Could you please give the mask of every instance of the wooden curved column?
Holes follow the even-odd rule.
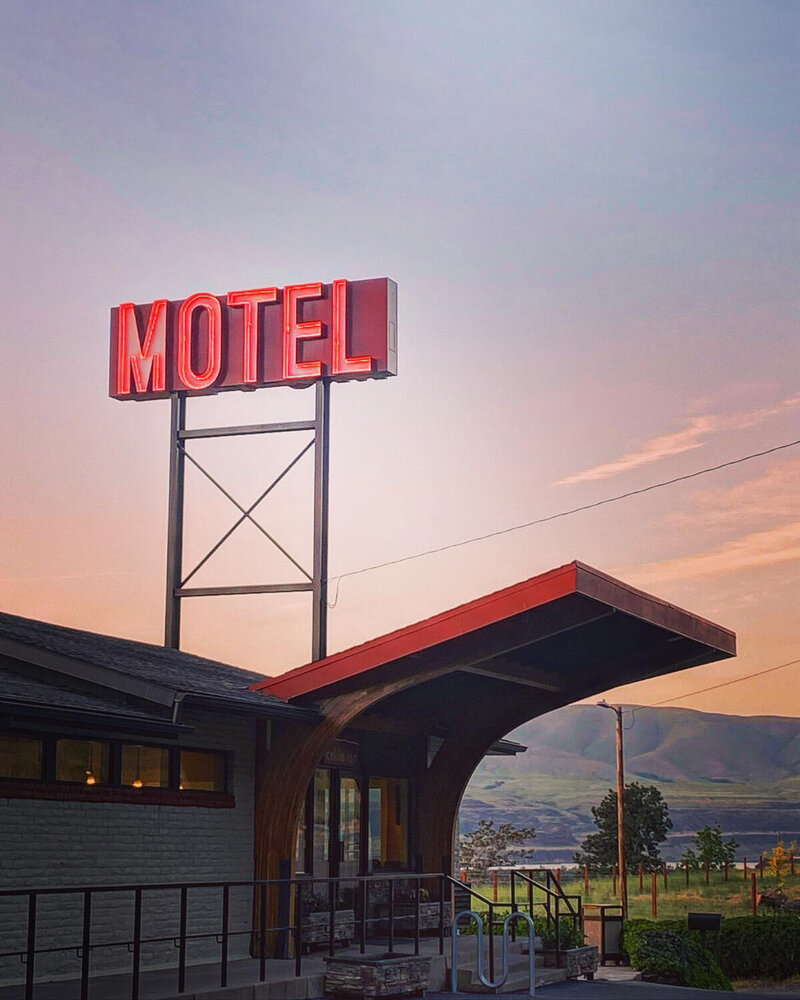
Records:
[[[512,708],[504,705],[487,720],[485,713],[479,717],[464,720],[464,729],[450,736],[439,750],[430,767],[421,777],[418,790],[419,802],[417,823],[421,838],[420,849],[424,871],[443,871],[453,875],[453,859],[457,819],[462,797],[472,775],[494,742],[518,726],[542,713],[541,709],[533,712],[529,706]]]

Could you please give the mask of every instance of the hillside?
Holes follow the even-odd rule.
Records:
[[[674,828],[663,855],[675,859],[687,844],[692,833],[707,822],[719,822],[726,833],[742,843],[739,853],[751,856],[774,844],[778,834],[788,839],[800,838],[800,719],[777,717],[745,717],[705,713],[687,709],[635,707],[626,712],[625,754],[626,780],[657,785],[669,805]],[[536,857],[543,861],[567,862],[583,837],[594,830],[591,809],[615,783],[614,716],[597,706],[574,705],[546,715],[517,729],[510,737],[528,746],[528,752],[515,758],[488,757],[476,771],[463,799],[461,817],[462,831],[470,830],[483,816],[537,827]]]

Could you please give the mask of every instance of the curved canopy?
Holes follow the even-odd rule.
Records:
[[[437,709],[448,687],[483,677],[518,697],[531,689],[552,694],[550,701],[563,704],[602,690],[736,655],[736,636],[731,631],[627,585],[580,562],[576,561],[417,623],[256,684],[251,689],[296,703],[323,701],[371,688],[383,698],[442,677],[450,681],[437,684]],[[474,696],[482,685],[469,684]]]

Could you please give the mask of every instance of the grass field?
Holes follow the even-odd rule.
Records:
[[[691,911],[719,912],[726,916],[744,916],[752,913],[750,875],[745,882],[741,871],[731,871],[727,883],[722,872],[710,872],[710,885],[705,885],[705,872],[690,872],[690,885],[687,889],[684,872],[669,871],[666,890],[662,875],[658,880],[658,919],[674,919],[684,917]],[[586,903],[618,903],[612,891],[612,880],[608,877],[590,878],[590,894],[585,894],[583,881],[565,872],[561,882],[567,894],[580,894]],[[638,875],[629,876],[628,888],[629,904],[629,917],[651,919],[650,875],[644,876],[644,892],[640,894]],[[789,897],[800,897],[800,874],[786,878],[784,890]],[[502,903],[510,900],[509,880],[501,873],[498,890],[498,898]],[[472,887],[488,899],[493,899],[493,889],[490,883],[475,880]],[[757,878],[757,892],[775,889],[775,879],[765,873],[764,879]],[[527,896],[518,882],[517,894],[521,903]],[[543,893],[535,889],[534,896],[535,903],[543,902]]]

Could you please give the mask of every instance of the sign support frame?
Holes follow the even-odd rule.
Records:
[[[330,379],[324,378],[315,382],[315,414],[313,420],[192,429],[186,429],[186,392],[171,393],[169,482],[164,646],[180,649],[182,600],[196,597],[273,593],[312,592],[312,660],[324,659],[327,654],[327,627],[330,422]],[[268,433],[290,433],[313,431],[313,437],[248,509],[243,506],[186,451],[186,442],[191,439],[232,437]],[[307,577],[307,582],[208,587],[186,587],[189,580],[245,519],[249,520]],[[310,575],[252,516],[252,511],[313,446],[314,452],[313,565]],[[185,463],[187,458],[238,508],[242,516],[187,575],[183,575],[183,552],[185,497]]]

